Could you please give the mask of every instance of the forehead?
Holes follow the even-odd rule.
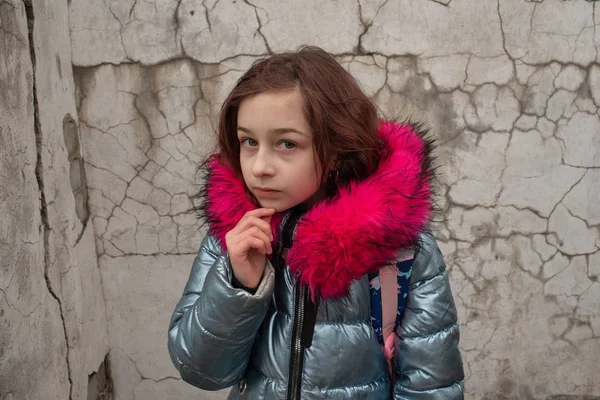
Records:
[[[243,100],[240,105],[238,112],[238,125],[254,131],[269,130],[287,127],[295,128],[309,133],[309,125],[305,116],[304,105],[304,101],[300,92],[297,88],[288,90],[268,91],[251,96]]]

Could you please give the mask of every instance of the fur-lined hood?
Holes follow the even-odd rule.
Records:
[[[313,206],[299,221],[293,245],[288,254],[287,261],[292,271],[299,273],[299,279],[310,287],[312,295],[324,299],[340,297],[346,294],[352,282],[367,273],[376,271],[382,266],[393,262],[399,250],[415,245],[419,234],[425,230],[433,210],[432,193],[431,142],[413,125],[382,121],[379,127],[379,134],[387,147],[376,171],[366,179],[341,188],[336,196]],[[201,193],[203,201],[198,208],[208,224],[211,232],[220,242],[225,250],[225,234],[233,229],[245,213],[257,207],[247,195],[243,181],[238,178],[233,171],[221,162],[218,155],[212,155],[205,165],[206,182]],[[276,214],[271,221],[275,242],[282,218],[281,214]]]

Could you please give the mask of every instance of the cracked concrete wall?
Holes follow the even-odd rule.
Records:
[[[75,90],[72,68],[67,2],[0,0],[0,132],[0,208],[2,215],[0,223],[0,326],[0,399],[88,399],[88,378],[99,369],[108,352],[108,340],[106,311],[97,259],[93,227],[87,215],[86,186],[78,135]]]
[[[110,356],[117,399],[224,398],[224,394],[202,393],[181,382],[166,353],[167,322],[183,287],[202,236],[196,218],[187,212],[199,181],[195,171],[202,157],[213,149],[216,116],[221,103],[235,81],[252,62],[269,53],[314,43],[333,53],[377,101],[385,117],[427,120],[437,138],[441,178],[440,203],[443,214],[435,229],[447,260],[461,320],[463,354],[467,376],[467,399],[550,398],[563,395],[600,396],[597,368],[600,362],[600,183],[600,4],[591,1],[459,0],[258,1],[178,0],[78,0],[69,5],[78,108],[90,202],[108,315]]]
[[[28,24],[24,4],[19,0],[0,1],[0,140],[0,211],[3,216],[0,220],[0,330],[0,399],[66,399],[69,393],[65,337],[58,303],[47,289],[44,272],[44,241],[38,183],[36,177],[36,137],[34,130],[33,74],[28,37]]]

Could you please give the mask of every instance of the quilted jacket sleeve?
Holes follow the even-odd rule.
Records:
[[[267,312],[272,296],[274,284],[274,269],[268,262],[261,282],[254,295],[232,286],[232,271],[227,253],[223,254],[218,243],[212,236],[208,235],[203,241],[194,261],[190,277],[185,287],[183,295],[177,305],[170,322],[168,337],[168,350],[173,363],[185,381],[204,390],[216,390],[232,386],[240,380],[247,367],[256,334]]]
[[[464,375],[461,357],[458,346],[459,334],[456,309],[454,303],[443,257],[434,238],[429,232],[420,237],[421,244],[414,260],[410,287],[405,310],[397,331],[394,356],[396,376],[394,390],[394,399],[420,399],[424,400],[443,399],[464,399],[463,386]]]

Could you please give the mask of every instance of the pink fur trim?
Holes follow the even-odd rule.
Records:
[[[432,210],[431,191],[431,181],[432,173],[429,168],[429,143],[410,125],[381,121],[378,134],[387,145],[388,151],[375,172],[364,181],[351,183],[348,187],[341,189],[335,198],[320,203],[311,208],[300,221],[287,260],[292,272],[299,273],[299,279],[310,287],[313,296],[325,299],[339,297],[346,294],[352,282],[367,273],[375,271],[395,258],[399,250],[413,245],[426,227]],[[256,207],[245,192],[243,182],[227,167],[218,160],[218,156],[213,156],[207,164],[209,176],[206,186],[206,202],[204,209],[211,230],[224,247],[224,235],[232,229],[246,212]],[[278,233],[276,229],[281,220],[281,214],[271,220],[274,235]]]

